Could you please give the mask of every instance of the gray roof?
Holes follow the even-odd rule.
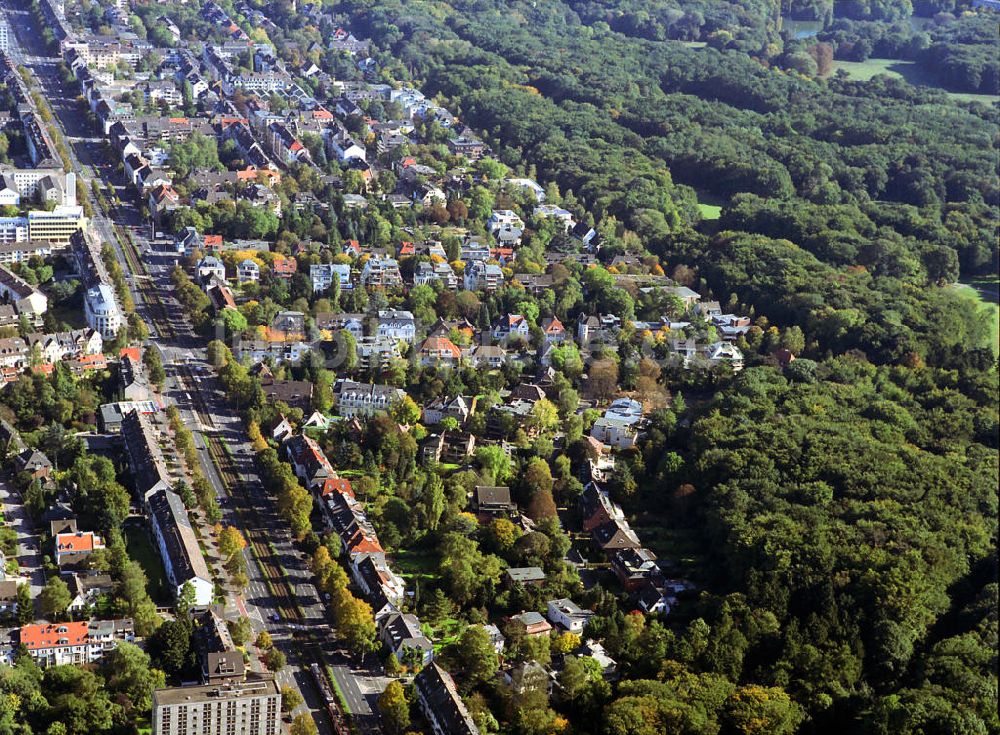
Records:
[[[161,489],[151,494],[147,499],[150,514],[161,532],[175,580],[178,585],[197,577],[208,581],[212,578],[200,548],[189,517],[181,499],[177,494],[170,490]]]

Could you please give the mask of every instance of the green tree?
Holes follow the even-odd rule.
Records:
[[[292,712],[304,702],[303,698],[297,689],[287,685],[282,685],[280,689],[282,698],[282,712],[287,714]]]
[[[263,659],[265,665],[269,671],[274,672],[279,671],[287,665],[287,660],[285,654],[276,647],[272,647],[264,654]]]
[[[59,576],[53,576],[48,581],[39,594],[39,603],[42,614],[48,619],[57,620],[63,617],[72,599],[69,589],[65,582]]]
[[[503,484],[509,478],[511,469],[509,456],[498,446],[492,445],[477,447],[475,454],[476,461],[483,471],[487,473],[494,483]]]
[[[116,699],[127,708],[126,715],[145,716],[152,706],[152,690],[165,687],[165,673],[152,667],[149,655],[134,644],[123,642],[103,656],[98,670],[104,679],[106,688],[113,695],[121,695]]]
[[[35,617],[34,604],[31,597],[30,584],[19,584],[17,588],[17,594],[16,598],[17,606],[17,611],[16,618],[18,623],[23,626],[32,622]]]
[[[303,713],[294,718],[289,728],[290,735],[317,735],[318,731],[317,727],[310,713]]]
[[[180,620],[168,620],[163,622],[149,640],[147,649],[153,662],[171,678],[178,676],[191,665],[191,628],[188,622]]]
[[[489,682],[495,677],[499,667],[498,657],[488,633],[483,626],[473,625],[465,629],[456,645],[456,653],[463,672],[462,682],[470,689],[481,683]]]
[[[112,703],[99,677],[92,672],[73,666],[67,665],[47,668],[42,679],[42,692],[49,705],[46,715],[50,722],[62,723],[66,735],[89,735],[109,731],[114,721],[120,718],[120,705]]]
[[[398,735],[404,732],[410,723],[409,703],[406,698],[404,688],[398,680],[391,680],[379,696],[377,702],[377,707],[384,723],[390,732]]]
[[[727,699],[724,709],[724,719],[732,732],[744,735],[780,735],[793,732],[804,717],[800,707],[792,701],[786,692],[779,688],[748,685],[738,689]]]
[[[143,362],[150,382],[158,388],[162,390],[166,377],[166,375],[159,350],[154,346],[150,346],[143,352]]]

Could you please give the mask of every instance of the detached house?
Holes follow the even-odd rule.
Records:
[[[433,643],[421,632],[419,619],[415,615],[396,612],[383,617],[379,624],[379,638],[392,652],[400,663],[411,666],[425,666],[433,660]]]
[[[414,316],[408,311],[391,309],[378,311],[378,321],[376,333],[377,337],[387,338],[412,344],[415,338],[416,328]]]
[[[260,267],[253,259],[245,259],[239,265],[237,271],[237,276],[238,282],[242,284],[247,283],[257,283],[260,279]]]
[[[351,280],[351,265],[346,263],[340,264],[312,264],[309,269],[314,293],[321,293],[330,289],[335,281],[337,282],[341,291],[352,289]]]
[[[424,366],[434,366],[453,367],[459,364],[462,358],[462,351],[446,337],[429,337],[421,346],[418,353],[420,364]]]
[[[498,342],[505,342],[512,339],[527,341],[530,336],[530,330],[528,321],[523,315],[517,314],[508,314],[497,321],[492,328],[491,333],[494,340]]]
[[[442,396],[434,400],[423,409],[423,423],[430,425],[440,424],[443,419],[449,417],[454,418],[460,425],[464,424],[471,414],[471,410],[468,401],[462,396],[457,396],[450,398]]]
[[[92,531],[76,531],[57,534],[54,541],[55,549],[55,559],[57,566],[64,569],[82,566],[93,552],[105,548],[103,540]]]
[[[464,275],[464,286],[466,290],[492,292],[497,290],[504,284],[504,276],[500,266],[480,261],[474,261],[467,264]]]
[[[565,341],[567,334],[565,327],[557,317],[543,319],[541,326],[544,340],[546,345],[555,344],[560,344]]]

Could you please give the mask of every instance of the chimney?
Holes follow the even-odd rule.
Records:
[[[76,175],[73,171],[66,174],[65,181],[64,203],[68,206],[76,206]]]

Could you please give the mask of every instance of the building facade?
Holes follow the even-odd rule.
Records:
[[[245,681],[216,685],[187,686],[155,690],[153,694],[152,735],[281,735],[281,694],[275,681],[270,676],[258,675]]]

